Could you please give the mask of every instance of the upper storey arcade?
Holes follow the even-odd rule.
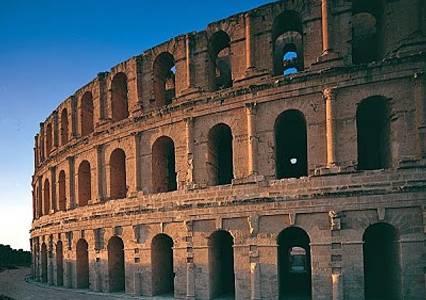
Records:
[[[196,98],[207,97],[216,91],[251,84],[260,78],[289,75],[298,72],[308,73],[312,70],[337,66],[348,66],[381,61],[385,58],[424,50],[425,16],[425,7],[422,0],[289,0],[275,2],[225,19],[208,25],[206,30],[176,37],[112,68],[109,72],[99,73],[95,79],[77,91],[62,103],[41,125],[39,134],[35,138],[35,160],[36,168],[48,158],[72,141],[80,139],[120,121],[161,109],[166,106],[177,104]]]

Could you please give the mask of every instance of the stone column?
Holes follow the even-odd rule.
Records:
[[[250,262],[251,280],[251,300],[258,300],[262,299],[261,294],[261,287],[260,270],[260,266],[258,263],[252,262],[251,264]]]
[[[75,199],[75,160],[73,156],[67,157],[69,169],[69,201],[67,204],[67,209],[71,209],[75,208],[76,204]]]
[[[245,15],[245,41],[246,61],[246,70],[250,70],[254,67],[253,64],[254,49],[252,46],[251,22],[251,17],[249,13],[248,13],[246,14]]]
[[[136,177],[136,192],[142,191],[143,190],[142,179],[142,169],[141,150],[141,143],[142,133],[139,133],[135,135],[135,151]]]
[[[248,172],[249,176],[257,174],[257,162],[256,158],[257,150],[256,123],[255,119],[256,115],[256,103],[246,103],[246,109],[248,142]]]
[[[96,145],[97,161],[97,198],[96,202],[102,202],[105,198],[105,164],[104,149],[104,145],[98,145],[97,147]]]
[[[72,138],[76,138],[78,135],[78,126],[77,128],[78,122],[78,117],[77,98],[74,96],[72,96],[71,99],[71,126]]]
[[[332,15],[330,9],[330,0],[322,0],[321,10],[322,16],[322,37],[323,55],[327,55],[328,53],[332,51],[332,30],[331,28],[332,24],[331,19]]]
[[[416,108],[416,123],[418,135],[417,141],[417,145],[418,159],[426,159],[426,87],[425,89],[426,83],[426,76],[422,73],[416,73],[414,76],[415,83],[414,81],[415,90],[414,93]]]
[[[187,165],[186,182],[187,186],[191,186],[194,182],[194,175],[193,154],[193,123],[194,121],[192,117],[189,117],[184,119],[185,123],[186,135],[186,147]]]
[[[188,33],[185,38],[186,54],[186,88],[190,89],[192,85],[191,74],[191,53],[190,42],[191,44],[190,36]]]
[[[57,211],[56,194],[56,167],[52,167],[50,168],[51,186],[51,190],[50,201],[51,201],[50,205],[50,209],[51,213],[55,213],[53,212]]]
[[[336,165],[336,147],[335,124],[335,120],[334,105],[336,97],[336,90],[333,88],[326,88],[323,92],[323,96],[325,101],[326,123],[326,139],[327,167],[332,167]]]

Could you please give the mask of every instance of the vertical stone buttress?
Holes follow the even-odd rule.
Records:
[[[193,123],[194,121],[192,117],[189,117],[184,119],[185,123],[186,135],[186,152],[187,164],[186,185],[191,187],[194,183],[194,175],[193,154]]]
[[[186,87],[187,89],[191,88],[192,84],[191,75],[191,47],[190,49],[191,42],[191,38],[189,34],[187,34],[185,38],[185,42],[186,60]]]
[[[248,172],[249,176],[257,174],[257,164],[256,155],[257,149],[256,126],[255,122],[256,114],[256,103],[246,103],[246,110],[248,137]]]
[[[57,211],[56,194],[56,167],[52,167],[48,169],[50,170],[51,183],[51,194],[50,198],[51,202],[50,205],[51,213],[53,213]]]
[[[414,81],[415,88],[414,92],[415,96],[416,112],[416,125],[418,134],[417,141],[417,145],[418,159],[426,159],[426,86],[426,77],[424,73],[416,73],[414,77],[415,83]]]
[[[105,160],[104,145],[99,145],[96,147],[97,161],[97,194],[96,192],[97,197],[96,202],[102,202],[105,198]]]
[[[67,158],[68,162],[69,170],[69,200],[67,209],[71,209],[75,208],[76,204],[75,206],[75,160],[73,156]]]

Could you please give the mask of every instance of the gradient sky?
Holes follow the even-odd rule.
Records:
[[[92,80],[98,72],[105,71],[119,63],[175,36],[188,32],[202,30],[210,23],[240,12],[271,2],[273,0],[140,0],[124,1],[100,0],[96,1],[88,0],[61,1],[57,0],[1,0],[0,17],[0,178],[0,244],[9,244],[15,248],[29,249],[29,232],[32,217],[31,178],[33,171],[33,138],[39,128],[39,124],[67,97],[80,87]]]

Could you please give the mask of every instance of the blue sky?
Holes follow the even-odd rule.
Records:
[[[33,171],[33,138],[39,128],[39,124],[55,109],[57,105],[76,90],[94,78],[98,72],[108,70],[113,66],[128,58],[180,34],[204,29],[208,23],[219,20],[231,15],[271,2],[273,0],[180,0],[148,0],[121,1],[103,0],[75,0],[69,1],[47,0],[1,0],[0,19],[0,205],[0,243],[9,244],[16,248],[29,249],[29,231],[31,224],[32,209],[31,198],[31,178]]]

